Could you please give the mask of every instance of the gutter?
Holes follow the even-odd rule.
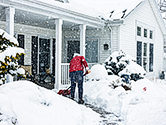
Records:
[[[123,20],[117,19],[112,20],[106,21],[106,25],[113,26],[118,26],[124,24],[124,18]]]

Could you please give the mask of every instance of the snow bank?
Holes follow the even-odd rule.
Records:
[[[90,103],[95,106],[103,109],[108,112],[112,112],[115,116],[116,114],[116,119],[112,117],[108,119],[114,123],[117,123],[121,125],[152,125],[158,125],[156,124],[164,125],[166,122],[165,118],[166,114],[166,82],[162,83],[163,82],[152,82],[145,78],[132,83],[131,85],[133,90],[129,91],[125,91],[122,87],[118,87],[114,89],[111,89],[111,87],[109,87],[111,79],[116,79],[115,76],[110,76],[109,80],[92,81],[86,82],[84,85],[85,90],[84,94],[84,98],[85,98],[87,103]],[[121,122],[117,122],[117,119],[121,119]],[[146,87],[146,92],[142,89]]]
[[[61,125],[67,125],[65,124],[74,125],[85,125],[89,124],[91,125],[95,125],[99,123],[99,115],[92,111],[91,109],[85,108],[85,106],[79,105],[75,102],[65,97],[59,95],[50,90],[48,90],[44,88],[38,86],[33,83],[26,81],[20,81],[16,82],[8,83],[7,84],[0,86],[1,100],[4,100],[0,103],[2,114],[7,114],[6,117],[8,118],[12,117],[17,118],[18,124],[19,125],[56,125],[54,124]],[[3,120],[7,125],[7,120],[6,122],[4,118]],[[3,101],[6,100],[8,101]]]

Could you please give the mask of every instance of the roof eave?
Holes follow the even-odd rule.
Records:
[[[99,28],[104,26],[104,21],[96,17],[94,17],[84,14],[67,9],[61,7],[55,6],[57,5],[52,5],[35,0],[22,0],[22,2],[21,2],[18,0],[11,0],[13,1],[7,0],[0,0],[1,1],[0,5],[7,6],[11,6],[17,9],[23,10],[39,14],[43,13],[41,14],[48,16],[52,16],[54,18],[62,18],[64,20],[70,21],[76,23],[86,24],[93,27],[99,27]]]

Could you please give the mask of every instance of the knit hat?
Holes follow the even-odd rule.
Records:
[[[76,53],[75,52],[73,57],[78,56],[82,56],[80,54]]]

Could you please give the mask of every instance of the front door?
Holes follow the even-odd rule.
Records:
[[[42,38],[38,38],[38,36],[32,36],[32,49],[31,53],[32,57],[31,57],[32,73],[33,75],[40,74],[38,73],[42,73],[46,70],[44,69],[50,68],[51,70],[51,72],[54,76],[55,74],[55,52],[56,40],[53,38],[52,40],[50,39]],[[50,42],[52,41],[52,43]]]

